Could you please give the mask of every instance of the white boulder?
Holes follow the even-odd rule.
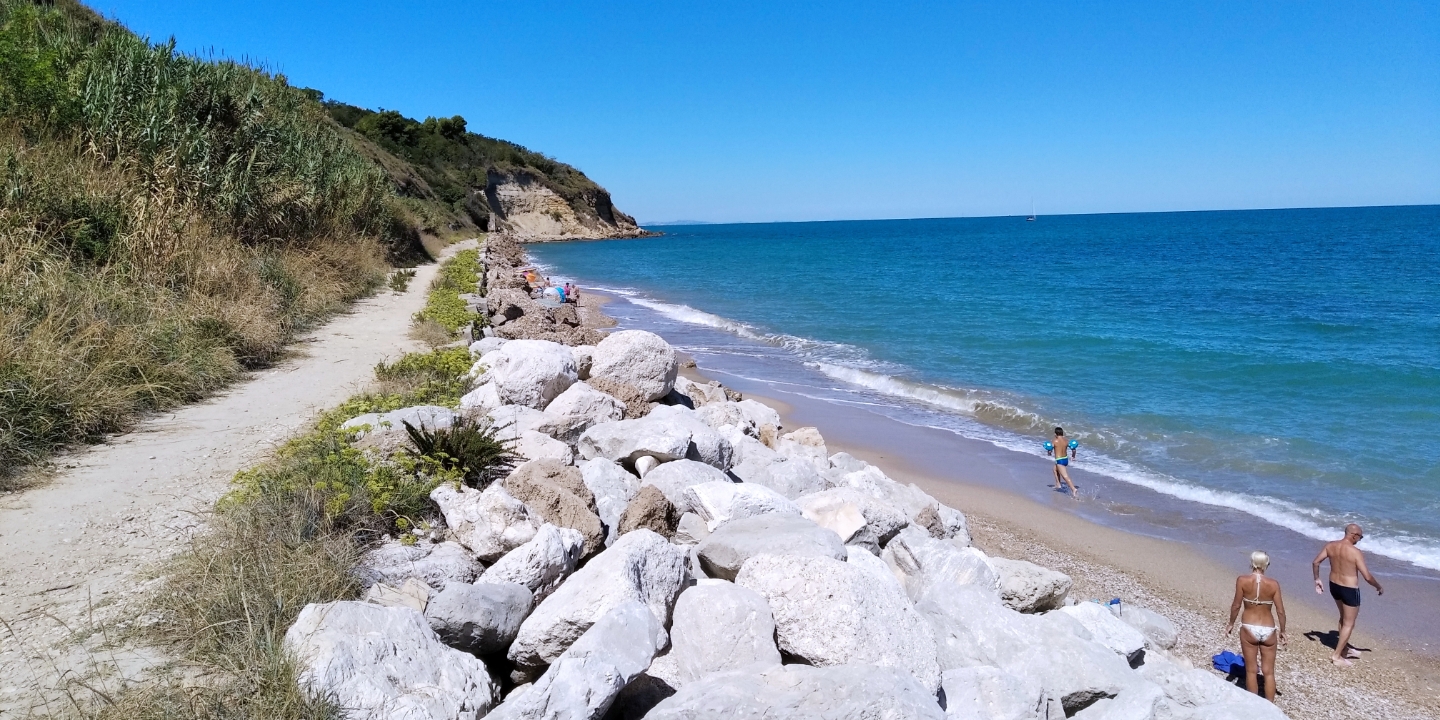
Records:
[[[1078,621],[1091,635],[1094,640],[1125,658],[1131,665],[1136,664],[1142,659],[1146,640],[1142,633],[1114,615],[1107,607],[1094,602],[1083,602],[1072,606],[1063,607],[1056,611]]]
[[[976,548],[961,546],[954,541],[934,539],[924,531],[912,525],[899,532],[886,546],[881,556],[902,581],[910,597],[918,600],[929,585],[940,583],[963,585],[973,584],[994,592],[999,590],[999,578],[986,556]]]
[[[932,692],[928,690],[902,669],[859,664],[828,667],[789,665],[774,667],[760,673],[732,672],[715,674],[703,680],[688,684],[644,716],[646,720],[703,720],[727,718],[765,720],[940,720],[945,717]]]
[[[566,347],[553,342],[541,340],[512,340],[482,358],[480,362],[488,368],[485,374],[495,387],[500,400],[506,404],[515,404],[537,409],[543,408],[578,379],[578,372],[572,352]]]
[[[509,341],[505,339],[496,337],[485,337],[470,344],[469,349],[472,356],[478,358],[495,351]]]
[[[408,423],[417,429],[439,430],[451,427],[458,416],[455,411],[445,407],[429,405],[404,408],[384,413],[366,413],[350,419],[341,425],[341,430],[351,430],[355,432],[357,439],[369,434],[396,433],[405,434],[404,424]]]
[[[659,489],[677,510],[682,513],[694,511],[688,505],[689,500],[686,492],[690,487],[717,482],[731,482],[723,472],[703,463],[691,460],[677,460],[662,464],[645,474],[642,479],[642,485],[652,485]]]
[[[1126,688],[1114,698],[1103,698],[1073,715],[1080,720],[1155,720],[1158,712],[1167,702],[1161,689],[1152,683],[1139,681]]]
[[[498,483],[492,483],[484,492],[443,482],[431,492],[430,497],[440,509],[452,536],[483,561],[492,563],[511,550],[530,541],[543,524],[543,520],[533,514],[525,504],[512,496]]]
[[[629,503],[639,491],[641,484],[640,479],[627,471],[617,463],[600,457],[582,462],[578,466],[582,474],[583,482],[595,497],[599,517],[607,529],[606,545],[612,544],[618,536],[618,527],[620,519]]]
[[[1178,632],[1174,624],[1166,617],[1148,609],[1130,604],[1124,604],[1120,619],[1141,632],[1145,636],[1148,646],[1167,650],[1174,647],[1178,639]]]
[[[460,409],[468,414],[481,415],[486,414],[493,410],[503,406],[495,385],[490,382],[477,387],[461,397],[460,402]]]
[[[866,493],[905,513],[910,520],[927,528],[933,536],[943,539],[954,539],[967,546],[971,542],[967,524],[961,512],[943,505],[914,485],[903,485],[889,478],[880,469],[842,453],[836,454],[846,456],[841,460],[849,467],[861,466],[858,470],[843,470],[833,467],[827,476],[835,486],[849,486]],[[832,456],[832,466],[837,457]]]
[[[565,465],[573,464],[575,457],[574,452],[568,444],[537,431],[523,431],[512,447],[513,451],[527,461],[545,460],[546,459],[555,460]]]
[[[758,672],[781,663],[781,657],[775,643],[775,623],[765,599],[753,591],[722,580],[700,580],[697,585],[682,592],[676,603],[672,619],[670,659],[677,665],[677,681],[682,684],[702,679],[713,673],[736,670]]]
[[[771,489],[790,499],[797,499],[802,496],[825,490],[828,486],[824,478],[808,461],[783,457],[777,457],[774,462],[751,462],[732,468],[733,473],[747,483],[762,485]],[[749,442],[756,441],[745,438]]]
[[[815,427],[803,427],[782,435],[778,438],[774,450],[783,457],[806,462],[819,471],[829,470],[829,454],[823,438]]]
[[[295,657],[299,665],[298,682],[312,697],[332,699],[350,720],[431,720],[435,718],[479,717],[485,715],[494,704],[497,691],[483,662],[471,655],[445,646],[430,628],[421,613],[409,608],[388,608],[356,601],[306,605],[284,637],[285,648]]]
[[[584,551],[584,536],[577,530],[559,527],[546,522],[530,541],[508,553],[483,572],[479,582],[490,583],[513,583],[523,586],[533,594],[535,604],[552,594],[574,571]]]
[[[847,544],[863,545],[878,555],[883,547],[910,522],[905,514],[868,494],[851,487],[838,487],[801,496],[797,501],[805,517],[838,533]]]
[[[534,609],[521,628],[508,654],[511,661],[523,666],[536,667],[553,662],[596,622],[608,612],[628,600],[643,602],[662,624],[668,621],[675,598],[686,578],[684,551],[650,530],[640,529],[622,535],[614,544],[594,557]]]
[[[549,415],[578,420],[575,426],[580,428],[580,432],[598,423],[620,420],[624,417],[625,405],[614,397],[600,391],[583,382],[576,382],[558,396],[546,406],[545,410]]]
[[[491,720],[547,720],[551,719],[600,720],[623,688],[650,665],[656,653],[665,646],[667,639],[663,626],[646,605],[635,600],[627,600],[608,610],[563,653],[531,687],[513,694],[486,719]]]
[[[767,514],[801,516],[800,508],[775,491],[759,485],[721,481],[694,485],[686,488],[683,508],[698,514],[706,523],[711,532],[717,527],[732,520]]]
[[[982,666],[948,670],[942,674],[942,684],[946,705],[946,720],[1058,720],[1065,716],[1059,707],[1054,707],[1055,715],[1051,714],[1051,699],[1047,697],[1041,684],[1034,679],[1017,676],[993,667]]]
[[[532,593],[524,587],[513,583],[481,583],[476,584],[451,583],[430,600],[423,613],[431,629],[449,646],[475,654],[485,655],[504,650],[512,641],[532,605]]]
[[[843,560],[847,555],[847,550],[834,533],[798,516],[767,514],[732,521],[719,527],[696,546],[695,552],[701,568],[707,576],[733,581],[747,560],[759,554],[824,557],[835,560]]]
[[[660,399],[671,391],[678,373],[678,365],[674,349],[659,336],[645,331],[628,330],[612,333],[594,347],[589,376],[624,385],[634,389],[643,401],[652,402]]]
[[[433,544],[421,542],[409,545],[396,541],[389,541],[365,552],[354,571],[365,587],[381,583],[397,588],[403,586],[406,579],[416,578],[437,591],[450,582],[472,582],[481,570],[481,565],[470,552],[456,542]]]
[[[1069,576],[1026,561],[992,557],[989,562],[999,576],[999,590],[1001,598],[1008,607],[1023,613],[1043,612],[1063,606],[1073,583]]]
[[[746,561],[734,582],[759,593],[768,602],[775,620],[779,649],[810,664],[822,667],[851,664],[867,664],[902,669],[910,673],[920,685],[932,694],[940,687],[940,673],[931,629],[905,598],[893,588],[875,582],[866,570],[832,558],[771,555],[757,555]]]

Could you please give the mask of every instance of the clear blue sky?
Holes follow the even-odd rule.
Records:
[[[612,191],[618,206],[642,220],[756,221],[1014,214],[1028,212],[1032,195],[1041,214],[1269,207],[1440,203],[1440,2],[940,2],[687,3],[665,2],[332,2],[97,0],[94,7],[158,41],[174,35],[183,50],[207,49],[259,61],[335,99],[416,117],[465,115],[472,130],[514,141],[575,165]]]

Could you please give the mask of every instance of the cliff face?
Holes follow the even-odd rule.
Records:
[[[490,211],[489,230],[508,232],[523,242],[542,242],[584,239],[627,238],[639,237],[650,234],[637,226],[634,219],[615,208],[607,191],[597,186],[587,188],[570,202],[525,171],[500,172],[492,170],[488,173],[485,197]]]

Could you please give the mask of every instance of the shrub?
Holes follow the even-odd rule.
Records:
[[[480,269],[478,249],[463,250],[444,263],[432,284],[425,308],[416,314],[416,322],[429,320],[437,323],[453,334],[463,327],[480,320],[481,315],[467,310],[467,304],[459,295],[476,293],[478,289],[477,273]]]
[[[391,274],[387,283],[391,290],[396,293],[404,293],[408,288],[409,283],[416,275],[415,269],[403,269],[395,271]]]
[[[496,437],[496,429],[487,422],[476,422],[461,417],[451,427],[432,430],[422,426],[419,430],[406,421],[404,426],[414,447],[408,451],[417,460],[430,459],[447,470],[459,472],[465,484],[482,489],[495,479],[508,473],[523,458],[512,450],[513,440],[502,440]]]

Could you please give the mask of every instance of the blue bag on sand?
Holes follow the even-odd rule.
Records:
[[[1228,674],[1234,672],[1243,671],[1244,667],[1244,660],[1242,656],[1227,650],[1213,656],[1212,661],[1215,670]]]

